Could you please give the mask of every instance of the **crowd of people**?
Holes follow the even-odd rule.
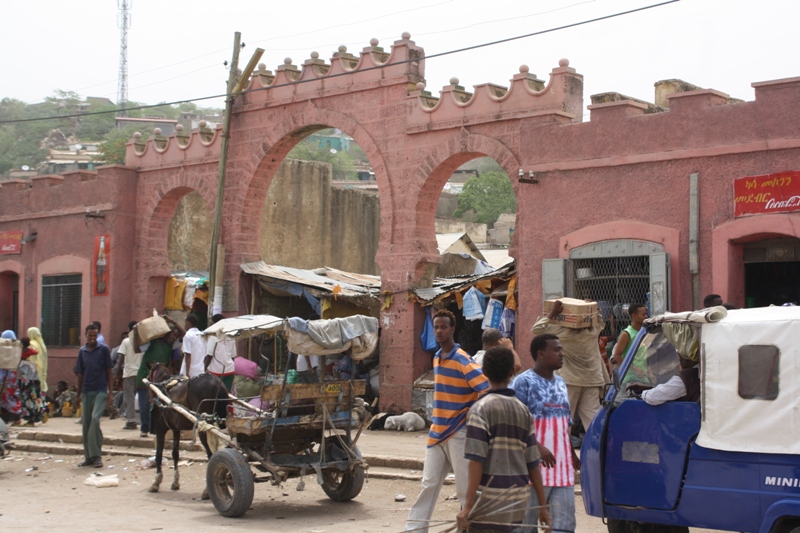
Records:
[[[433,320],[434,333],[440,348],[434,356],[434,406],[424,464],[422,488],[408,515],[405,531],[427,531],[441,487],[451,468],[455,475],[456,495],[462,507],[456,518],[460,530],[533,532],[540,526],[546,531],[575,532],[575,473],[582,467],[571,438],[571,428],[577,416],[587,427],[599,410],[603,387],[609,380],[609,369],[600,353],[599,336],[605,325],[601,317],[592,327],[578,329],[562,327],[555,319],[564,309],[558,300],[549,314],[538,319],[532,329],[534,336],[529,348],[534,367],[519,374],[520,360],[509,339],[504,339],[498,330],[486,329],[482,338],[484,348],[473,358],[454,341],[456,318],[449,310],[436,311]],[[631,390],[652,405],[671,400],[697,401],[699,393],[698,371],[693,363],[681,360],[681,372],[668,382],[651,390],[647,386]],[[646,305],[630,304],[627,309],[632,323],[619,335],[610,360],[611,370],[621,364],[648,315]],[[706,296],[704,307],[723,305],[720,295]]]
[[[16,333],[11,330],[2,331],[2,338],[9,340],[19,340],[22,345],[22,357],[18,369],[0,369],[0,415],[7,424],[18,425],[32,425],[46,421],[48,417],[47,398],[47,369],[48,363],[46,346],[38,328],[32,327],[27,330],[27,336],[18,339]]]

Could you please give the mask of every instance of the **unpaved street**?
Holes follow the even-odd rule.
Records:
[[[347,532],[401,532],[409,508],[419,489],[419,482],[370,478],[359,496],[350,503],[337,503],[328,499],[311,476],[306,476],[306,489],[301,492],[296,491],[297,480],[290,480],[282,489],[264,484],[257,485],[252,509],[241,519],[221,518],[210,502],[198,500],[204,483],[205,463],[200,462],[181,468],[181,491],[170,491],[172,470],[166,468],[160,494],[146,492],[156,471],[135,469],[142,457],[113,456],[104,458],[105,466],[100,472],[120,475],[119,487],[100,488],[84,485],[83,480],[94,473],[94,469],[77,467],[80,456],[55,455],[15,452],[0,463],[0,531],[58,531],[65,527],[74,532],[95,531],[109,532],[148,531],[191,532],[233,529],[266,532]],[[457,512],[458,502],[444,499],[455,494],[454,486],[443,487],[434,520],[452,520]],[[582,503],[578,500],[579,533],[603,533],[605,529],[600,520],[583,515]],[[394,499],[398,493],[407,495],[406,502],[396,503]],[[37,471],[24,472],[35,465]]]

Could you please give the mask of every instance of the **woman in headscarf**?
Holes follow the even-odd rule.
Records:
[[[24,423],[28,425],[33,425],[38,422],[43,422],[46,409],[43,394],[40,389],[40,382],[37,367],[32,360],[37,353],[31,345],[30,339],[24,336],[21,340],[23,349],[22,356],[18,371],[18,378],[19,396],[21,404],[21,418]]]
[[[19,394],[17,371],[16,369],[12,370],[0,369],[0,415],[6,423],[10,423],[19,424],[19,420],[21,411],[21,404]],[[0,335],[3,339],[12,340],[17,340],[15,333],[10,330],[6,330]]]
[[[36,365],[38,376],[40,381],[42,394],[46,394],[48,391],[47,379],[48,361],[47,349],[39,329],[35,327],[30,327],[27,332],[31,347],[38,353],[28,359]]]

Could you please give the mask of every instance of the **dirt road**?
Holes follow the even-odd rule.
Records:
[[[221,517],[210,502],[198,500],[205,482],[205,462],[181,468],[181,491],[170,491],[172,469],[166,469],[160,493],[152,494],[147,491],[156,471],[136,469],[142,457],[113,456],[104,458],[105,466],[100,472],[104,474],[119,474],[120,486],[109,488],[95,488],[82,482],[97,470],[77,467],[80,456],[55,455],[15,452],[0,463],[0,531],[39,531],[68,529],[75,532],[129,532],[137,531],[196,532],[232,529],[247,531],[328,533],[401,532],[410,506],[419,491],[419,481],[370,479],[357,499],[347,503],[337,503],[329,500],[312,476],[307,476],[305,491],[296,491],[298,480],[291,480],[281,488],[263,484],[257,485],[253,505],[244,517],[235,520]],[[454,485],[444,487],[434,516],[434,520],[453,520],[459,507],[458,502],[444,499],[455,495]],[[583,533],[602,533],[606,531],[600,520],[583,515],[582,502],[578,501],[578,532]],[[406,494],[406,502],[394,502],[396,494]]]

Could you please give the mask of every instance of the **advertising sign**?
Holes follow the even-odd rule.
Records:
[[[104,296],[108,294],[108,290],[110,249],[110,235],[95,236],[94,259],[94,277],[93,292],[95,296]]]
[[[0,255],[9,254],[21,254],[21,240],[23,235],[23,231],[0,231]]]
[[[734,180],[734,216],[739,217],[748,215],[800,211],[800,170],[759,176],[741,178]]]

